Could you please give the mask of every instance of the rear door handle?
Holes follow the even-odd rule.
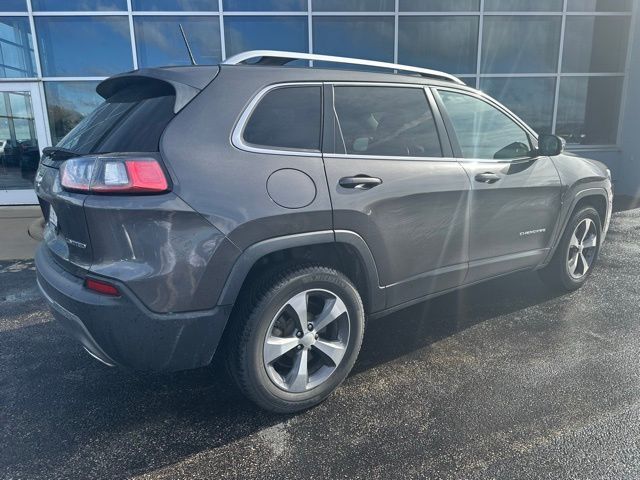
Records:
[[[485,173],[480,173],[475,176],[475,180],[482,183],[492,184],[500,180],[501,178],[500,176],[492,172],[483,172]]]
[[[345,177],[339,178],[339,185],[344,188],[366,189],[370,189],[378,185],[382,184],[382,180],[379,178],[362,175],[356,176]]]

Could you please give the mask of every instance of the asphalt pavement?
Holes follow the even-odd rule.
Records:
[[[580,291],[562,295],[547,290],[534,273],[517,274],[451,294],[368,323],[363,350],[351,376],[325,403],[300,415],[282,416],[264,413],[242,398],[229,383],[219,362],[208,368],[171,374],[140,374],[104,366],[91,358],[53,320],[37,290],[32,261],[0,261],[0,479],[143,478],[147,479],[424,478],[461,479],[639,479],[640,471],[640,210],[617,213],[594,275]]]

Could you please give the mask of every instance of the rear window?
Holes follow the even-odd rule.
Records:
[[[245,142],[253,145],[279,149],[313,150],[317,152],[320,148],[321,120],[321,86],[296,86],[278,88],[267,93],[262,99],[252,113],[243,133],[243,138]]]
[[[58,147],[69,149],[80,154],[122,152],[158,152],[160,138],[168,123],[174,116],[175,93],[170,85],[160,82],[140,84],[122,89],[110,97],[86,117],[57,144]]]

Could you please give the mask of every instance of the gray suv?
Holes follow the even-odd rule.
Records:
[[[57,318],[91,355],[106,364],[148,370],[182,370],[208,365],[216,352],[224,357],[239,388],[259,406],[277,412],[295,412],[319,403],[341,384],[355,363],[363,338],[365,321],[462,287],[521,270],[538,270],[548,284],[568,291],[580,287],[591,274],[611,216],[612,186],[609,172],[602,164],[563,152],[563,140],[551,135],[539,135],[498,102],[445,73],[401,65],[298,53],[259,51],[237,55],[218,66],[143,69],[111,77],[96,87],[104,102],[54,147],[45,149],[34,185],[48,225],[36,258],[38,284]],[[313,60],[316,68],[285,65]],[[352,65],[370,67],[370,71],[348,70]]]

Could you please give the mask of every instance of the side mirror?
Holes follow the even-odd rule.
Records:
[[[558,136],[550,134],[541,134],[538,138],[538,147],[537,154],[545,156],[557,156],[563,152],[566,144],[565,140]]]

